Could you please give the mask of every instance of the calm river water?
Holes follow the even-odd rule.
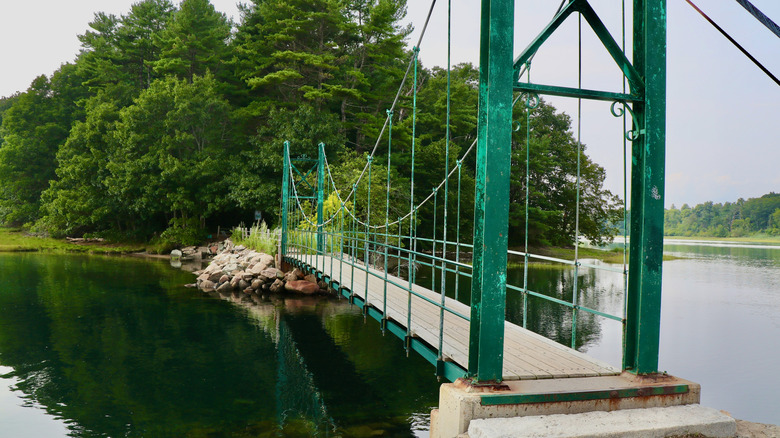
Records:
[[[0,254],[0,437],[111,437],[426,436],[430,409],[438,403],[438,383],[429,364],[415,354],[406,358],[400,341],[390,334],[383,337],[377,323],[362,316],[342,300],[254,300],[206,295],[181,287],[193,277],[162,262],[121,258],[32,254]],[[780,356],[780,246],[726,245],[677,242],[665,251],[687,258],[665,262],[660,368],[702,384],[702,404],[730,411],[736,418],[780,424],[780,409],[775,401],[780,385],[775,373]],[[578,348],[615,365],[620,365],[621,323],[580,312],[576,337]],[[579,278],[581,304],[622,316],[623,275],[582,269]],[[528,327],[567,344],[571,342],[571,311],[533,299],[528,304]],[[529,288],[550,291],[560,298],[571,298],[572,270],[537,265],[529,273]],[[522,299],[510,290],[506,317],[522,321]],[[512,283],[522,285],[522,269],[512,269],[509,276]],[[422,282],[431,275],[421,271]]]

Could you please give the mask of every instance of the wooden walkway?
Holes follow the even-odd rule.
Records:
[[[505,380],[543,379],[619,375],[620,370],[509,322],[505,322],[505,331],[503,375]],[[366,274],[363,263],[357,262],[354,269],[346,259],[342,264],[338,257],[306,255],[296,257],[288,252],[288,257],[294,257],[313,266],[317,270],[340,284],[381,312],[386,308],[383,299],[385,292],[385,275],[383,271],[371,268],[366,289]],[[469,321],[445,310],[444,315],[444,329],[443,356],[467,370],[468,361]],[[439,344],[440,308],[436,305],[412,294],[411,315],[411,333],[437,349]],[[408,280],[388,274],[386,316],[406,328],[409,293],[394,283],[408,287]],[[470,307],[451,298],[446,298],[445,307],[466,317],[470,317]],[[442,295],[417,285],[413,285],[414,292],[436,303],[440,303]]]

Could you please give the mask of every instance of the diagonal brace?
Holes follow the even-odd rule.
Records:
[[[592,29],[623,73],[627,79],[633,94],[642,95],[644,91],[644,82],[641,76],[624,54],[619,44],[617,44],[597,14],[586,0],[572,0],[555,16],[551,22],[529,45],[514,61],[515,82],[519,81],[520,69],[531,59],[541,46],[563,23],[574,12],[580,13]]]

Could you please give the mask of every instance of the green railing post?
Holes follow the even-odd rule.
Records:
[[[482,0],[480,71],[480,91],[478,121],[478,140],[476,164],[474,239],[471,315],[468,374],[478,381],[502,381],[507,257],[511,143],[514,13],[514,0]]]
[[[281,230],[281,246],[280,250],[282,260],[286,255],[287,250],[288,228],[288,202],[290,181],[289,180],[290,170],[289,141],[285,141],[283,151],[283,178],[282,185]]]
[[[650,374],[658,371],[661,301],[662,256],[663,250],[666,111],[666,0],[634,0],[634,66],[641,74],[645,82],[645,101],[634,103],[634,113],[640,128],[639,136],[632,145],[631,232],[629,270],[629,281],[625,330],[623,368],[637,374]]]
[[[323,225],[324,215],[323,211],[324,199],[324,159],[325,155],[324,148],[324,143],[319,143],[318,150],[317,187],[317,253],[324,253],[325,237],[323,234]]]

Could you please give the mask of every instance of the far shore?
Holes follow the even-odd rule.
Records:
[[[775,243],[780,244],[780,236],[758,235],[760,236],[736,237],[727,237],[693,236],[664,236],[664,240],[674,240],[697,241],[716,241],[740,243]]]
[[[31,235],[19,229],[14,228],[0,227],[0,252],[37,252],[44,251],[48,252],[77,253],[116,255],[142,253],[146,252],[146,245],[134,243],[90,242],[70,242],[65,239],[56,239]]]

